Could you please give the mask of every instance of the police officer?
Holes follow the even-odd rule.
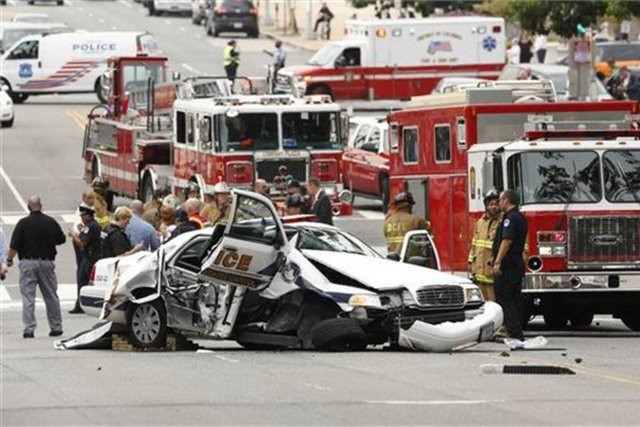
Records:
[[[502,219],[502,214],[499,204],[499,194],[497,190],[492,189],[484,196],[485,213],[477,222],[475,228],[468,259],[469,266],[469,270],[475,282],[480,288],[486,300],[495,301],[495,297],[493,271],[491,264],[493,257],[492,249],[493,243],[498,226]]]
[[[79,292],[82,287],[88,285],[91,268],[101,256],[101,228],[94,217],[95,211],[90,205],[83,203],[78,208],[81,219],[81,224],[78,228],[79,232],[71,228],[67,234],[73,239],[73,243],[81,249],[81,261],[77,276],[77,299],[74,308],[68,313],[73,314],[84,313],[79,302]]]
[[[395,196],[392,209],[387,214],[384,224],[384,234],[387,245],[388,253],[399,253],[401,249],[404,237],[407,231],[424,229],[430,230],[430,223],[424,219],[412,214],[412,207],[415,203],[412,194],[408,192],[403,192]]]
[[[493,269],[496,298],[497,303],[501,306],[504,314],[504,321],[509,337],[525,341],[522,329],[523,310],[522,289],[522,282],[524,275],[524,264],[523,255],[527,233],[527,222],[524,216],[519,212],[518,207],[517,194],[512,190],[506,190],[501,193],[499,200],[499,206],[504,215],[496,233],[492,248],[493,256]]]
[[[234,84],[237,73],[237,69],[239,65],[239,53],[236,49],[236,41],[232,39],[228,42],[223,51],[223,63],[225,70],[227,78],[231,83],[232,90]]]

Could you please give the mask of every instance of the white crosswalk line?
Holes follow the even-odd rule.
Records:
[[[14,310],[21,309],[22,305],[19,287],[19,285],[17,284],[0,285],[0,311]],[[66,284],[58,284],[57,292],[61,305],[66,306],[72,305],[75,301],[77,296],[77,291],[76,284]],[[39,291],[36,291],[36,307],[44,307],[44,302]],[[11,289],[11,294],[8,290]],[[12,293],[14,294],[12,298]]]
[[[75,213],[71,213],[73,214],[63,214],[59,216],[62,218],[63,223],[72,223],[75,221],[76,217]]]
[[[381,212],[375,211],[362,210],[358,210],[357,213],[366,219],[373,220],[384,220],[385,216],[385,214]]]
[[[19,215],[0,215],[0,219],[1,219],[3,224],[8,225],[16,225],[20,219],[24,217],[26,215],[22,214],[17,214]]]
[[[0,302],[12,301],[11,295],[8,292],[6,288],[4,286],[0,286]]]

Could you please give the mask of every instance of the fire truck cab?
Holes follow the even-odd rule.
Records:
[[[519,196],[522,211],[528,220],[529,256],[524,287],[527,319],[540,313],[551,327],[565,326],[569,320],[575,326],[590,325],[594,314],[611,314],[622,319],[629,328],[640,331],[640,161],[640,131],[633,128],[639,106],[633,102],[542,102],[542,95],[513,96],[516,89],[485,87],[426,97],[415,101],[412,108],[389,114],[389,180],[391,197],[401,191],[411,191],[418,202],[414,210],[430,219],[443,270],[467,272],[467,257],[475,224],[484,212],[483,195],[491,189],[514,189]]]

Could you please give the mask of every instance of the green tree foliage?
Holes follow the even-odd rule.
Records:
[[[620,21],[635,16],[640,16],[640,0],[610,0],[606,1],[596,0],[568,1],[540,0],[491,0],[482,8],[497,16],[503,16],[508,20],[518,22],[521,28],[531,33],[547,33],[552,31],[563,37],[569,38],[577,34],[576,28],[579,23],[586,27],[596,24],[606,16]]]

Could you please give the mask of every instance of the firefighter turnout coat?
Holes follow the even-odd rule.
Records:
[[[384,226],[384,232],[388,253],[400,253],[404,237],[407,232],[413,230],[428,230],[430,229],[428,221],[410,213],[409,209],[398,209],[389,213],[385,219]]]
[[[486,213],[480,218],[476,224],[471,244],[468,260],[470,267],[470,271],[476,282],[487,284],[493,284],[493,274],[491,262],[493,258],[492,253],[492,247],[495,235],[502,218],[502,212],[492,218]]]

